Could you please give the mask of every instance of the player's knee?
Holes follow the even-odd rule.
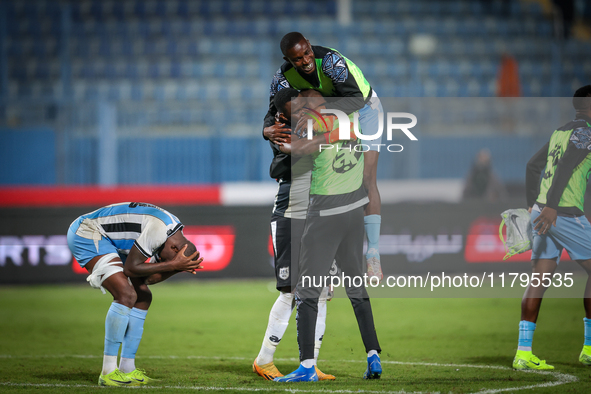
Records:
[[[137,300],[137,294],[135,290],[132,286],[123,286],[118,289],[118,293],[115,297],[115,301],[121,304],[131,308],[136,304]]]
[[[136,290],[137,298],[136,303],[142,303],[142,305],[147,307],[151,304],[152,300],[152,294],[147,285],[145,285],[140,287],[140,288]]]

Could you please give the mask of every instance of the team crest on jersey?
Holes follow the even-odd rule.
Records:
[[[362,154],[362,151],[355,151],[354,148],[357,142],[356,140],[350,140],[344,143],[335,157],[332,164],[333,170],[337,173],[345,173],[349,171],[354,168],[357,164]]]
[[[545,179],[549,179],[553,174],[553,170],[556,166],[559,160],[562,156],[561,148],[560,146],[556,146],[555,148],[551,150],[548,154],[548,156],[551,161],[551,166],[547,166],[545,171],[543,172],[542,177]]]
[[[283,280],[284,280],[288,279],[290,274],[289,273],[289,267],[284,267],[279,269],[279,278]]]

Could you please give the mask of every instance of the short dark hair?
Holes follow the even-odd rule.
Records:
[[[187,240],[187,247],[184,254],[186,257],[190,256],[197,251],[197,249],[195,245],[190,241]]]
[[[573,106],[577,112],[587,112],[591,107],[591,85],[587,85],[580,88],[574,93],[573,98]]]
[[[286,104],[293,98],[296,98],[299,94],[298,90],[291,88],[285,88],[280,90],[275,94],[273,103],[279,112],[284,112]]]
[[[305,39],[305,38],[301,33],[297,32],[290,32],[283,36],[280,43],[280,49],[284,56],[286,56],[286,52],[297,44],[303,39]]]

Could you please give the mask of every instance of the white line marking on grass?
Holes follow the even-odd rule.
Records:
[[[259,392],[280,391],[295,393],[333,393],[337,394],[341,393],[346,394],[364,393],[373,394],[426,394],[426,392],[390,391],[355,390],[321,390],[286,388],[281,388],[282,384],[278,383],[270,383],[276,387],[262,388],[236,387],[196,386],[145,386],[125,387],[129,389],[138,389],[142,390],[153,389],[175,389],[188,390],[211,391],[236,391]],[[88,385],[74,384],[70,385],[62,384],[45,384],[0,382],[0,386],[19,387],[35,387],[58,388],[96,388],[98,385]],[[428,392],[434,394],[433,392]]]
[[[188,389],[210,391],[242,391],[253,392],[282,391],[294,393],[298,392],[307,393],[321,393],[350,394],[357,393],[380,394],[423,394],[425,392],[353,390],[314,390],[287,388],[283,389],[278,385],[272,388],[229,387],[179,386],[142,386],[141,389]],[[481,394],[494,394],[504,392],[525,390],[557,386],[578,381],[576,376],[558,372],[526,370],[519,373],[529,373],[552,376],[556,381],[516,387],[482,390],[474,393]],[[409,362],[382,360],[382,364],[428,366],[456,368],[475,368],[505,370],[513,370],[509,367],[493,365],[451,364],[443,363]],[[253,358],[241,357],[203,356],[145,356],[137,358],[156,359],[196,359],[249,361]],[[64,384],[45,384],[0,382],[0,386],[37,387],[61,387],[65,388],[96,387],[96,385]],[[98,355],[4,355],[0,354],[0,358],[87,358],[92,359],[103,357]],[[320,361],[355,363],[365,363],[365,360],[322,360]],[[295,358],[276,358],[275,361],[299,361]]]

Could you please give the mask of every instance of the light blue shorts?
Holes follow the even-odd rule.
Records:
[[[362,143],[369,146],[369,151],[378,151],[378,146],[381,142],[382,136],[386,131],[385,121],[383,118],[383,108],[378,96],[374,91],[373,96],[367,104],[363,108],[359,110],[359,123],[362,134],[372,135],[376,134],[379,128],[379,123],[380,117],[382,117],[383,125],[382,133],[379,138],[372,140],[362,140]]]
[[[585,216],[571,217],[557,216],[556,227],[551,226],[546,234],[538,235],[537,230],[533,230],[532,260],[541,259],[556,259],[557,263],[560,261],[560,255],[565,248],[573,260],[586,260],[591,259],[591,225]],[[532,230],[534,226],[533,221],[540,215],[539,211],[533,209],[531,214]]]
[[[83,237],[76,234],[77,231],[83,218],[79,218],[72,223],[67,233],[67,240],[69,248],[80,266],[83,267],[93,258],[99,256],[111,253],[115,253],[122,257],[118,252],[117,248],[107,238],[97,235],[95,240]]]

